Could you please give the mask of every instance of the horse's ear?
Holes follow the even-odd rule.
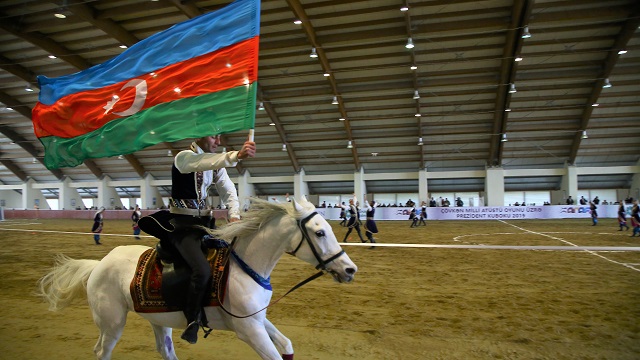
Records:
[[[304,207],[298,203],[295,199],[296,198],[292,198],[292,202],[294,210],[298,213],[301,213],[305,211]]]

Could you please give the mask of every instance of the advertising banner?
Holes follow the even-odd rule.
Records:
[[[590,206],[574,205],[549,205],[545,206],[521,206],[475,207],[427,207],[427,220],[501,220],[524,219],[549,219],[572,218],[591,218]],[[411,208],[407,207],[376,207],[375,220],[408,220]],[[599,218],[617,218],[618,205],[599,205],[597,210]],[[325,218],[331,220],[338,220],[341,208],[318,208],[317,211]],[[361,210],[360,219],[364,220],[366,215],[365,211]],[[422,208],[416,208],[416,215],[420,214]],[[631,205],[627,205],[627,214],[630,214]]]

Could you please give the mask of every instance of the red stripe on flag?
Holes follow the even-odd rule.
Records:
[[[257,80],[257,57],[259,37],[255,37],[220,50],[178,63],[169,66],[149,74],[95,90],[65,96],[50,107],[39,103],[33,110],[34,131],[37,137],[54,136],[69,138],[79,136],[103,127],[108,122],[129,116],[132,111],[138,112],[159,104],[220,91],[251,83]],[[138,86],[126,85],[133,80],[137,80]],[[146,84],[146,95],[144,91],[143,79]]]

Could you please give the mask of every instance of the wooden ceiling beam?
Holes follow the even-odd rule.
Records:
[[[300,172],[300,166],[296,155],[295,150],[292,145],[288,140],[287,136],[282,123],[276,111],[274,106],[269,99],[265,94],[261,86],[258,89],[258,100],[261,102],[268,117],[275,127],[278,135],[283,143],[286,147],[286,150],[290,160],[293,168],[296,173]]]
[[[619,57],[618,51],[624,49],[633,36],[640,25],[640,4],[636,3],[632,10],[626,15],[628,19],[624,24],[615,39],[613,45],[609,51],[608,55],[602,65],[602,70],[597,81],[595,81],[590,95],[581,117],[579,127],[574,137],[570,152],[569,164],[575,164],[582,141],[581,130],[587,130],[594,108],[590,105],[596,102],[602,92],[605,80],[608,79]]]
[[[509,85],[515,80],[516,64],[513,59],[518,55],[522,46],[522,40],[523,27],[527,25],[533,8],[534,0],[515,0],[512,8],[511,19],[507,33],[503,53],[495,104],[494,109],[493,129],[490,144],[489,158],[487,160],[487,165],[492,166],[497,166],[501,165],[503,144],[500,140],[502,135],[506,130],[506,125],[508,114],[504,111],[510,102]]]
[[[127,46],[132,46],[140,40],[124,28],[109,18],[98,18],[96,14],[99,12],[85,2],[87,1],[77,0],[70,0],[67,6],[67,9],[76,15],[104,32],[114,39]]]
[[[324,72],[331,75],[328,78],[333,95],[337,97],[339,101],[338,107],[339,107],[340,116],[345,119],[343,122],[347,136],[347,140],[352,141],[353,145],[352,152],[355,170],[360,170],[360,163],[357,151],[357,145],[354,140],[347,111],[345,105],[338,88],[335,76],[332,71],[327,55],[326,55],[321,43],[317,40],[316,32],[311,23],[311,21],[299,0],[285,0],[293,12],[297,19],[302,20],[302,26],[309,41],[316,50]]]

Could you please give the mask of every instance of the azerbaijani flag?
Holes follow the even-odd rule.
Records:
[[[89,158],[99,158],[131,153],[161,142],[172,142],[184,139],[227,133],[254,127],[257,80],[260,10],[260,0],[238,0],[221,9],[180,23],[135,44],[118,56],[104,63],[74,74],[51,79],[44,76],[37,76],[40,87],[39,101],[34,108],[32,116],[35,134],[45,147],[44,163],[48,169],[77,166]]]

